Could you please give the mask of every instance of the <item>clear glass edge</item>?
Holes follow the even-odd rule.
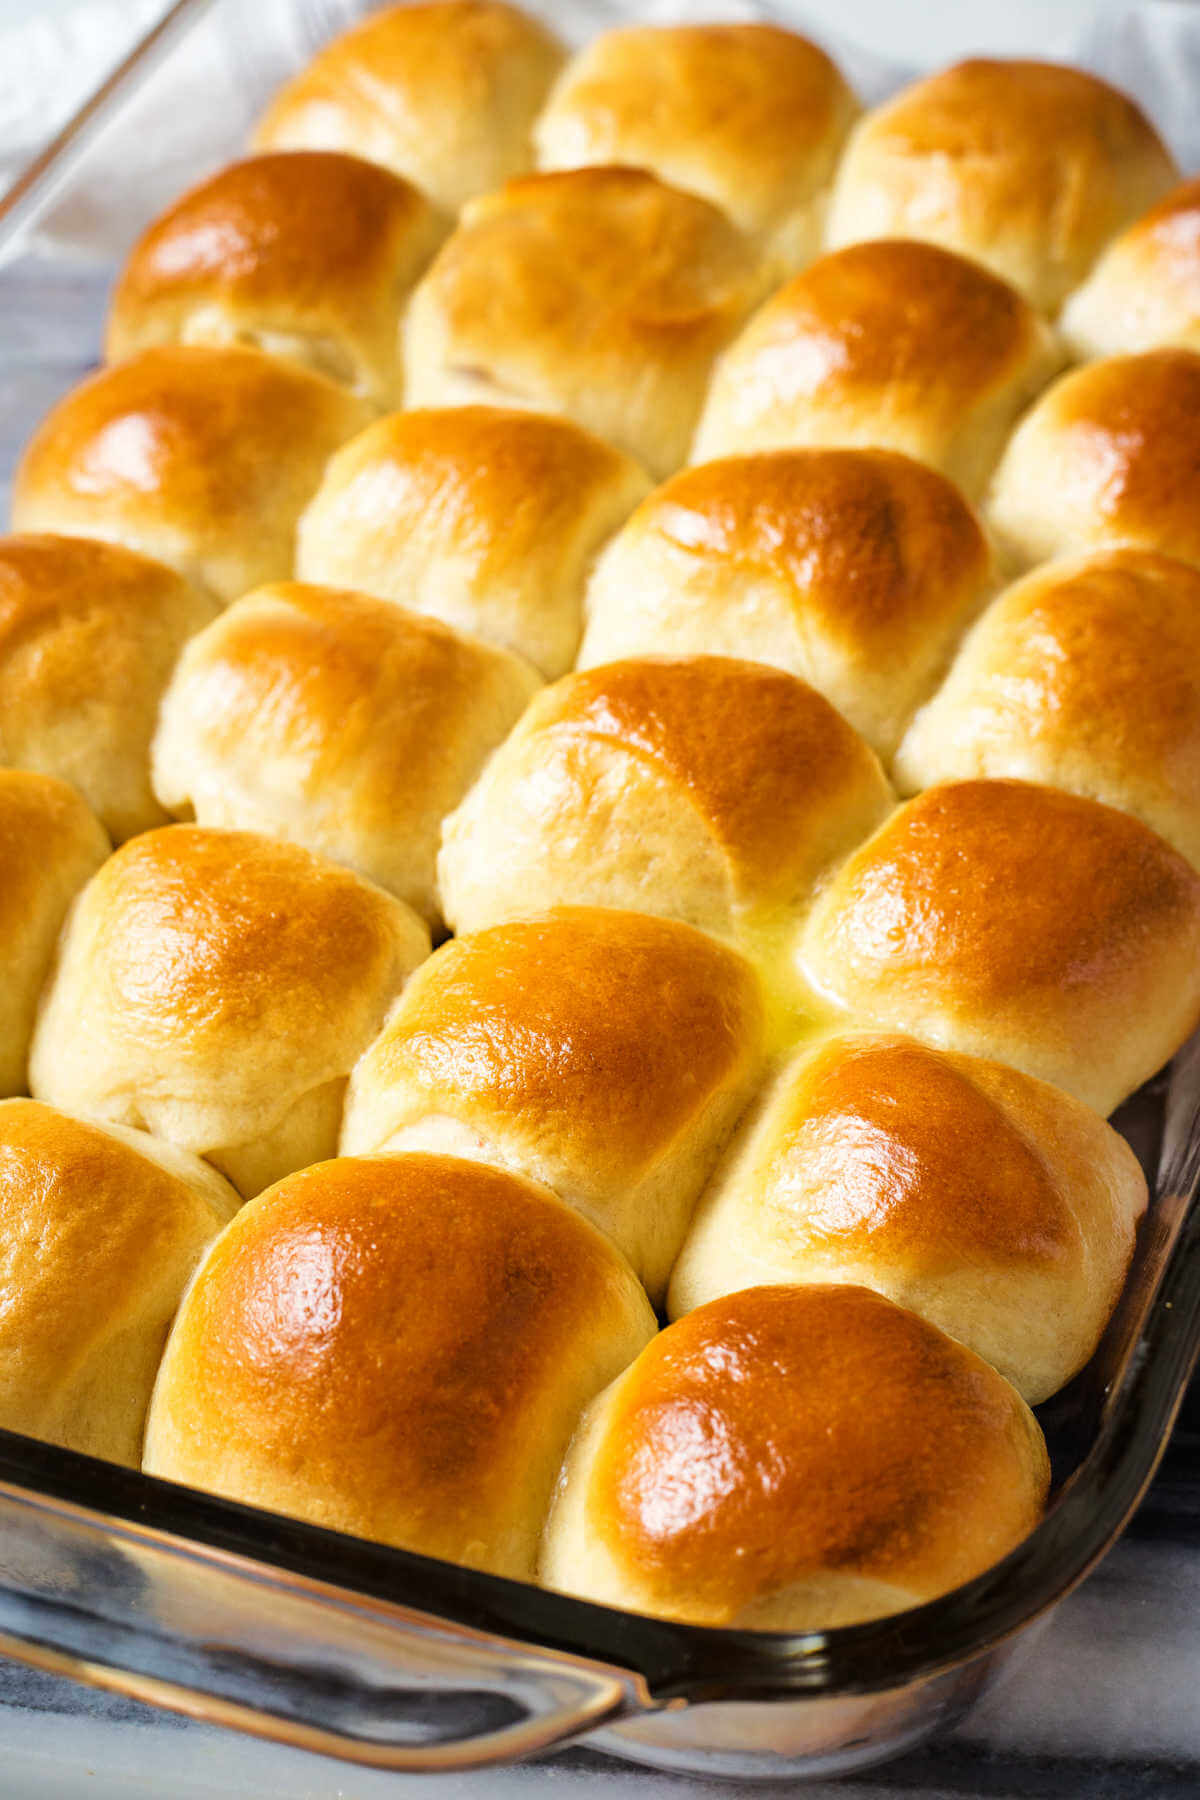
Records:
[[[117,113],[123,100],[150,79],[156,67],[214,4],[216,0],[173,0],[119,62],[86,97],[45,146],[24,167],[0,197],[0,262],[17,248],[24,233],[37,223],[52,205],[60,189],[86,155],[94,139]]]

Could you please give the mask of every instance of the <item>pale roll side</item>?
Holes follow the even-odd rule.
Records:
[[[295,846],[250,833],[176,825],[147,833],[124,844],[87,887],[75,908],[42,1004],[30,1060],[31,1091],[51,1104],[145,1130],[208,1158],[246,1195],[335,1151],[346,1078],[412,970],[429,952],[429,931],[412,910],[360,877]]]
[[[702,1198],[672,1274],[669,1309],[675,1318],[721,1295],[766,1283],[847,1283],[868,1287],[917,1313],[994,1366],[1032,1406],[1059,1390],[1090,1359],[1120,1295],[1147,1200],[1146,1180],[1128,1144],[1090,1109],[1058,1090],[996,1062],[939,1051],[902,1036],[842,1034],[798,1052],[778,1074],[741,1126]]]

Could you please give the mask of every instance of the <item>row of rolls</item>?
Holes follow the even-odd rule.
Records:
[[[964,64],[865,116],[821,51],[769,26],[612,32],[567,62],[543,28],[493,0],[448,0],[373,14],[284,89],[259,128],[257,154],[194,189],[144,235],[116,285],[106,367],[52,411],[21,461],[0,581],[0,1424],[258,1505],[594,1599],[704,1624],[798,1629],[878,1616],[944,1592],[996,1562],[1037,1523],[1050,1483],[1036,1406],[1088,1362],[1121,1290],[1148,1195],[1141,1167],[1105,1117],[1172,1055],[1200,1019],[1200,384],[1198,206],[1138,109],[1090,76],[1034,64]]]

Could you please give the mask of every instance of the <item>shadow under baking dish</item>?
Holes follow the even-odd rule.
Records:
[[[676,1770],[742,1777],[827,1776],[891,1756],[959,1717],[988,1684],[1008,1655],[1111,1547],[1144,1492],[1168,1438],[1200,1346],[1200,1209],[1190,1206],[1200,1175],[1200,1035],[1114,1118],[1146,1168],[1152,1195],[1125,1294],[1096,1356],[1076,1380],[1038,1411],[1052,1451],[1055,1493],[1043,1524],[1004,1561],[953,1594],[878,1622],[804,1634],[744,1632],[677,1625],[623,1613],[246,1507],[0,1431],[0,1651],[36,1666],[277,1741],[367,1765],[409,1771],[468,1769],[548,1750],[582,1737],[610,1752]]]

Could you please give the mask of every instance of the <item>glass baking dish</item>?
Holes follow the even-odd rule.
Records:
[[[31,1665],[187,1714],[367,1766],[407,1771],[455,1771],[539,1753],[578,1739],[643,1763],[710,1774],[828,1776],[898,1753],[962,1715],[1006,1661],[1114,1543],[1152,1478],[1200,1351],[1200,1210],[1189,1206],[1200,1180],[1200,1038],[1117,1115],[1146,1170],[1153,1196],[1125,1296],[1095,1359],[1040,1415],[1055,1460],[1054,1500],[1041,1527],[1000,1565],[943,1599],[875,1623],[799,1635],[683,1627],[619,1612],[260,1512],[0,1431],[0,1652]],[[43,410],[97,358],[106,285],[137,230],[180,188],[238,152],[249,120],[285,72],[361,9],[349,0],[179,0],[0,204],[0,310],[7,326],[0,370],[0,483]],[[533,6],[574,37],[652,9],[582,0],[571,7]],[[896,75],[870,58],[849,69],[871,99]]]

